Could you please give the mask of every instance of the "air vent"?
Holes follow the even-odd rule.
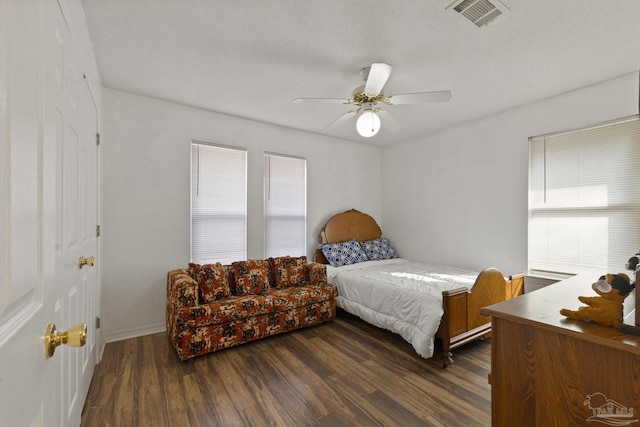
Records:
[[[453,8],[453,10],[460,14],[479,27],[485,26],[486,25],[494,20],[503,13],[508,12],[507,8],[497,0],[457,0],[446,8],[448,9]]]

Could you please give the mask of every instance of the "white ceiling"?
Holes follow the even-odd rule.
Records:
[[[104,86],[240,117],[317,133],[354,106],[335,104],[293,104],[294,97],[349,98],[353,89],[363,83],[359,71],[373,62],[387,62],[395,67],[384,89],[386,95],[450,89],[454,97],[446,104],[388,106],[388,110],[403,127],[392,134],[382,130],[371,139],[358,136],[353,119],[327,135],[374,145],[384,145],[405,140],[500,111],[640,70],[640,0],[502,0],[509,11],[481,29],[448,7],[453,0],[319,0],[82,0]]]

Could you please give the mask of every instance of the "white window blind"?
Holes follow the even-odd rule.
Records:
[[[640,123],[636,117],[625,121],[572,132],[531,138],[529,144],[529,268],[532,274],[558,273],[565,274],[575,274],[588,269],[599,269],[602,274],[624,272],[626,260],[640,249]]]
[[[265,153],[264,158],[264,186],[265,257],[288,256],[301,256],[306,254],[306,160],[304,159]]]
[[[246,177],[247,163],[245,150],[203,144],[193,142],[192,147],[191,168],[192,172],[191,187],[191,261],[200,264],[219,262],[226,264],[239,260],[246,259]]]

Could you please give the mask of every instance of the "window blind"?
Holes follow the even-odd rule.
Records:
[[[265,258],[281,256],[301,256],[306,254],[306,160],[304,159],[274,154],[264,153],[264,214],[265,236]]]
[[[640,122],[635,118],[577,131],[531,138],[529,142],[529,269],[532,274],[558,273],[565,274],[575,274],[588,269],[598,269],[605,273],[624,272],[626,260],[640,249]]]
[[[246,178],[247,162],[245,150],[197,143],[192,143],[191,158],[191,261],[200,264],[220,262],[226,265],[234,261],[246,259],[246,216]]]

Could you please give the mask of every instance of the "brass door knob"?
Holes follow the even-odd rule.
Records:
[[[73,347],[81,347],[86,344],[87,325],[83,323],[75,325],[66,331],[62,332],[57,331],[55,324],[51,323],[47,326],[47,330],[45,336],[45,349],[46,357],[49,358],[53,356],[56,347],[63,344]]]
[[[90,266],[94,266],[95,259],[94,256],[91,256],[86,258],[82,256],[79,259],[79,267],[81,270],[84,265]]]

